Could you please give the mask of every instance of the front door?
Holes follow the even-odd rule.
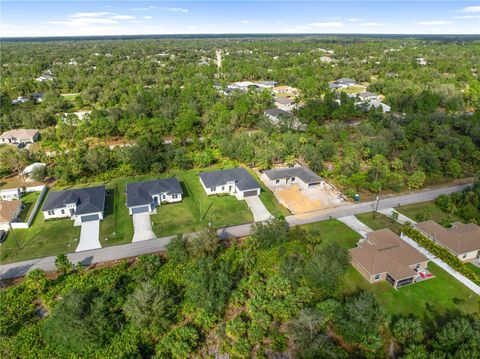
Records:
[[[74,209],[72,208],[70,208],[70,216],[73,216],[74,214]]]

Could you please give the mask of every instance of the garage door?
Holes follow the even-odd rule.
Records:
[[[93,221],[98,221],[99,219],[99,217],[96,213],[95,215],[91,215],[81,216],[81,222],[83,223]]]
[[[132,210],[132,214],[136,214],[149,212],[149,206],[143,206],[141,207],[133,208]]]
[[[254,196],[258,195],[258,191],[256,190],[250,190],[252,191],[247,191],[243,192],[243,196],[246,197]]]
[[[315,182],[317,183],[310,183],[309,182],[308,187],[312,187],[320,185],[320,182]]]

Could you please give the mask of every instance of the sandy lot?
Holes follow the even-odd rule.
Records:
[[[304,213],[334,207],[341,205],[344,201],[338,197],[338,193],[334,193],[332,189],[328,188],[322,189],[324,188],[316,187],[302,190],[296,185],[293,186],[274,189],[274,193],[280,203],[289,209],[293,214]]]

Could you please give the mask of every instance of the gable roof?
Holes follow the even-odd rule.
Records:
[[[358,93],[358,96],[363,98],[375,96],[379,96],[378,95],[369,91],[365,91]]]
[[[292,104],[296,101],[294,99],[287,97],[275,97],[275,102],[280,104],[287,105]]]
[[[336,81],[338,83],[349,84],[353,84],[357,82],[353,79],[349,78],[341,78]]]
[[[418,223],[417,222],[416,227],[456,254],[458,255],[476,250],[480,250],[480,226],[472,223],[467,224],[463,224],[459,222],[454,222],[451,228],[446,228],[432,220]]]
[[[258,81],[257,83],[262,85],[273,86],[274,86],[279,83],[276,81],[272,81],[266,80],[268,81]]]
[[[275,108],[273,109],[269,109],[264,111],[265,114],[275,117],[282,116],[288,117],[292,117],[293,115],[290,113],[281,109]]]
[[[313,183],[317,182],[322,181],[322,178],[309,169],[305,167],[301,166],[296,166],[294,167],[284,168],[280,168],[269,170],[263,172],[270,180],[274,180],[287,178],[296,177],[300,178],[303,182],[307,183]]]
[[[370,275],[374,275],[386,272],[397,280],[413,276],[417,273],[409,267],[428,260],[425,256],[406,243],[399,237],[389,229],[386,228],[369,233],[366,241],[360,242],[356,248],[350,250],[351,257],[367,271]]]
[[[170,178],[153,180],[126,184],[127,207],[151,204],[153,200],[152,196],[164,193],[171,195],[172,194],[182,194],[183,192],[179,181],[174,177]]]
[[[14,200],[10,201],[0,201],[0,223],[6,223],[10,222],[14,219],[13,215],[17,213],[18,209],[22,206],[22,202],[19,200]]]
[[[34,129],[13,129],[15,130],[10,130],[5,132],[0,135],[0,138],[20,138],[18,139],[27,138],[31,138],[35,136],[38,132],[38,130]]]
[[[79,215],[97,212],[103,212],[105,203],[105,186],[101,186],[73,189],[62,191],[50,192],[43,206],[42,211],[45,211],[63,208],[68,204],[72,203],[76,204],[76,210],[75,214]]]
[[[236,186],[242,191],[254,189],[258,189],[261,187],[250,174],[243,168],[238,167],[233,169],[220,170],[211,172],[202,172],[198,175],[206,188],[210,188],[224,185],[228,182],[235,182]]]

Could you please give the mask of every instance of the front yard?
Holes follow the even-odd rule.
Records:
[[[399,212],[417,222],[428,220],[433,220],[440,224],[445,220],[449,220],[452,222],[458,221],[462,221],[460,218],[454,215],[450,215],[442,210],[436,206],[434,201],[429,201],[425,202],[402,206],[394,208]]]
[[[379,213],[375,213],[375,219],[372,212],[366,212],[368,213],[356,214],[356,218],[362,222],[373,230],[377,230],[385,228],[391,229],[394,233],[399,234],[401,230],[402,226],[401,224],[392,221],[392,219],[383,214]]]

